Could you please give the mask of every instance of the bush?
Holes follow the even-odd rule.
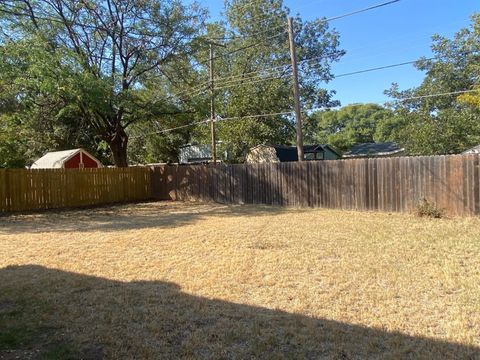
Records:
[[[416,207],[415,212],[416,216],[421,217],[437,218],[442,218],[444,215],[444,209],[439,208],[436,204],[428,201],[427,199],[423,198],[418,204]]]

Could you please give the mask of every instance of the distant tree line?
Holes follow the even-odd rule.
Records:
[[[331,144],[344,151],[359,142],[373,142],[394,141],[406,149],[407,153],[414,155],[455,154],[480,144],[480,91],[460,94],[461,91],[478,89],[480,76],[480,15],[473,15],[471,26],[456,33],[452,40],[437,35],[433,37],[432,49],[434,56],[433,60],[420,59],[415,65],[417,69],[425,72],[425,78],[418,87],[402,91],[396,83],[385,93],[391,97],[391,101],[385,106],[373,104],[354,104],[335,110],[324,110],[310,114],[306,122],[305,131],[310,141]]]

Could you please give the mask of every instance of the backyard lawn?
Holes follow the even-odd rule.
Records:
[[[291,209],[274,207],[168,203],[146,203],[134,205],[0,217],[0,359],[304,359],[423,358],[480,359],[480,218],[463,218],[433,220],[417,218],[411,215],[330,210]]]

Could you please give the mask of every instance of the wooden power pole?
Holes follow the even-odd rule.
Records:
[[[298,161],[304,161],[303,137],[302,132],[301,105],[300,107],[300,95],[298,75],[298,70],[296,50],[295,43],[295,36],[293,24],[293,18],[289,16],[288,22],[288,26],[291,60],[292,64],[294,87],[293,86],[294,94],[295,109],[296,123],[296,133],[297,145]]]
[[[209,72],[210,81],[211,99],[211,137],[212,157],[214,165],[217,161],[216,152],[216,138],[215,119],[216,115],[215,114],[215,100],[214,77],[214,51],[212,42],[209,45],[210,49]]]

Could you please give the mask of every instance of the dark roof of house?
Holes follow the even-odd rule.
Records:
[[[273,147],[280,162],[293,162],[298,161],[298,155],[296,146],[291,146],[275,145]],[[318,144],[316,145],[306,145],[303,147],[304,153],[315,152],[323,151],[324,152],[328,150],[332,152],[341,157],[341,155],[331,147],[326,144]]]
[[[480,152],[480,145],[479,145],[462,152],[462,154],[479,154]]]
[[[354,145],[348,152],[344,154],[344,157],[364,156],[385,155],[394,154],[403,151],[398,145],[392,142],[387,142],[383,143],[363,143]]]

